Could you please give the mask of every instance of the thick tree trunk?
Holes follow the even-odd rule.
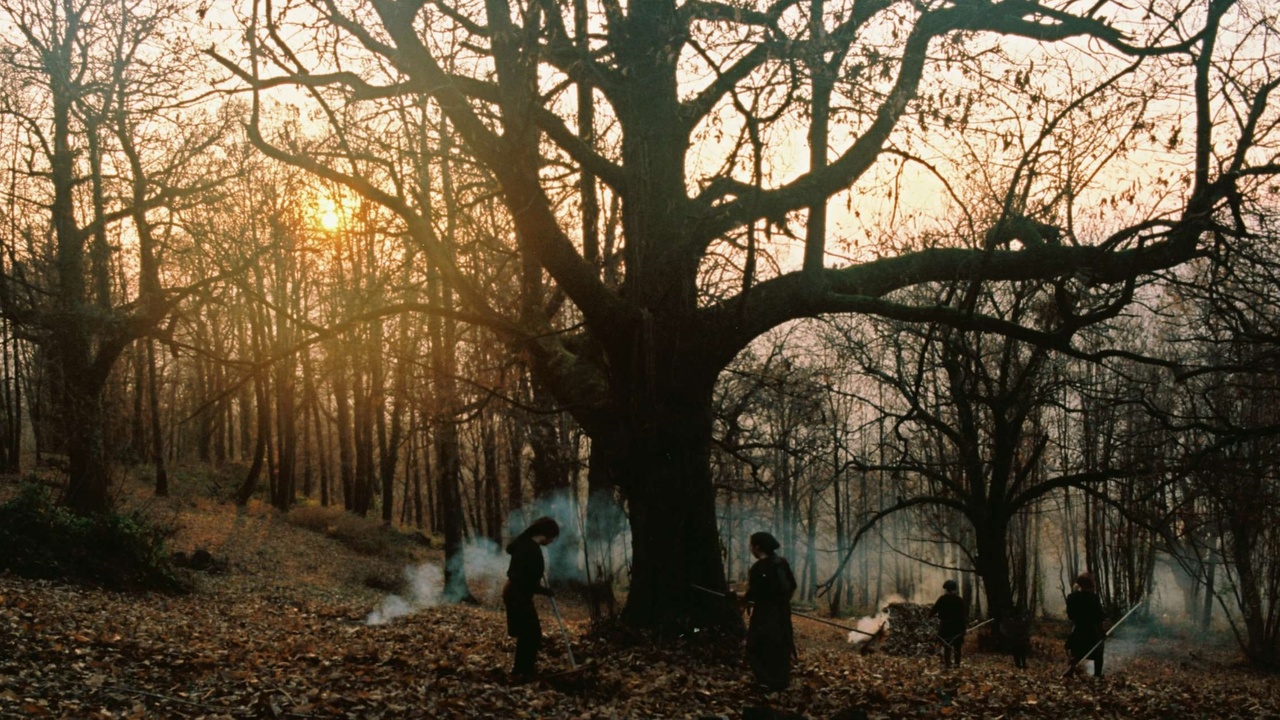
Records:
[[[686,386],[663,395],[671,400],[634,405],[650,411],[610,438],[593,438],[593,453],[604,454],[592,459],[610,468],[609,475],[618,480],[629,509],[632,535],[632,577],[623,619],[630,626],[677,632],[691,626],[742,631],[741,617],[729,602],[693,588],[693,584],[719,591],[726,587],[709,462],[711,439],[711,385],[693,390]]]
[[[69,465],[69,483],[65,502],[76,514],[89,515],[104,513],[110,509],[109,478],[105,453],[104,424],[104,411],[101,396],[101,389],[74,384],[66,388],[65,419],[68,424],[67,439],[67,450]]]
[[[975,570],[982,580],[987,600],[987,612],[991,617],[1000,618],[1011,617],[1014,609],[1014,603],[1007,544],[1008,518],[988,517],[984,522],[974,522],[977,551]]]
[[[604,467],[603,454],[592,452],[588,466],[588,493],[585,534],[583,541],[583,551],[593,619],[616,615],[616,601],[614,590],[617,574],[614,562],[615,541],[625,530],[626,518],[616,496],[616,485],[611,474],[612,468]]]
[[[1202,630],[1207,630],[1211,627],[1216,585],[1216,571],[1217,563],[1209,561],[1203,585],[1204,593],[1203,603],[1199,620],[1199,624]]]

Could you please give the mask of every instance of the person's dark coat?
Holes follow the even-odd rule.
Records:
[[[757,561],[750,569],[748,590],[743,599],[754,604],[748,628],[746,649],[749,662],[758,681],[773,690],[784,690],[789,684],[790,662],[795,652],[794,636],[791,619],[790,600],[797,586],[794,576],[786,560],[775,555],[769,555]]]
[[[541,583],[545,567],[540,545],[530,537],[519,536],[506,547],[511,558],[507,575],[508,582],[503,591],[503,600],[506,608],[508,635],[512,637],[541,636],[541,626],[533,600],[534,595],[550,593]]]
[[[1032,621],[1024,615],[1016,615],[1012,617],[1000,620],[997,626],[1004,645],[1009,652],[1013,655],[1016,667],[1021,668],[1027,667],[1027,657],[1031,648]]]
[[[948,592],[940,596],[936,601],[932,609],[932,614],[939,618],[939,629],[938,634],[946,641],[952,644],[961,639],[967,628],[966,616],[967,614],[964,599],[956,593]]]
[[[1073,624],[1073,629],[1067,641],[1067,647],[1073,659],[1081,660],[1105,637],[1102,625],[1105,619],[1105,612],[1096,593],[1083,590],[1076,590],[1069,594],[1066,601],[1067,615]],[[1090,659],[1100,660],[1102,648],[1100,646],[1090,655]]]

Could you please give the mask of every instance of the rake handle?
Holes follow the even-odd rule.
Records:
[[[558,626],[566,646],[571,669],[576,670],[578,666],[572,651],[570,639],[563,621],[554,595],[549,595],[548,597]]]

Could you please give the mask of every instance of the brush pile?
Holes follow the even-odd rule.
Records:
[[[940,643],[936,635],[937,619],[930,617],[930,605],[901,602],[887,605],[889,634],[880,644],[879,650],[888,654],[907,657],[919,657],[937,653]]]

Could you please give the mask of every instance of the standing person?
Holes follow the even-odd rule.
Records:
[[[1000,620],[998,624],[998,630],[1004,644],[1013,656],[1016,667],[1020,669],[1028,668],[1027,659],[1031,645],[1032,622],[1026,611],[1017,613],[1012,617]]]
[[[1067,614],[1073,625],[1073,629],[1067,641],[1067,646],[1072,659],[1071,674],[1078,673],[1080,663],[1087,658],[1093,660],[1095,677],[1103,677],[1104,631],[1102,625],[1105,619],[1105,614],[1101,603],[1095,591],[1095,585],[1092,577],[1087,571],[1077,577],[1074,590],[1066,599]]]
[[[944,592],[936,601],[930,612],[931,615],[939,618],[939,629],[937,633],[943,644],[944,667],[951,667],[953,657],[955,666],[959,667],[961,660],[961,651],[966,631],[966,607],[963,599],[958,593],[958,584],[953,580],[948,579],[943,585]]]
[[[535,593],[552,597],[552,591],[542,584],[545,566],[540,547],[548,545],[558,537],[560,530],[555,520],[549,517],[541,517],[534,521],[505,548],[511,557],[507,575],[508,579],[502,594],[506,614],[508,635],[517,639],[511,678],[519,683],[531,679],[535,669],[537,653],[541,644],[541,625],[533,600]]]
[[[757,681],[771,691],[785,690],[789,686],[791,660],[795,652],[794,636],[791,620],[790,599],[797,586],[793,573],[785,559],[775,554],[780,545],[770,533],[758,532],[750,535],[750,550],[756,561],[750,569],[748,590],[741,600],[754,604],[747,632],[746,651],[748,661]]]

